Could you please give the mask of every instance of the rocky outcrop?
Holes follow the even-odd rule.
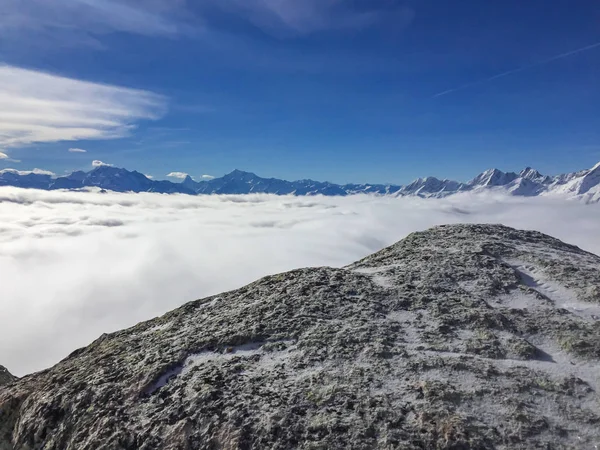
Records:
[[[15,377],[4,367],[0,365],[0,386],[3,385],[8,384],[16,380],[16,377]]]
[[[302,269],[262,279],[241,289],[190,303],[159,318],[101,338],[46,371],[28,376],[0,389],[0,449],[205,449],[228,448],[380,449],[595,448],[600,424],[600,320],[600,258],[543,234],[492,225],[454,225],[413,234],[396,244],[343,269],[322,268]]]

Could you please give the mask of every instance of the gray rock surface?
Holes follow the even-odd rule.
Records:
[[[0,365],[0,386],[3,385],[10,383],[16,380],[16,376],[15,378],[5,367]]]
[[[100,338],[45,372],[36,373],[0,388],[0,449],[319,449],[527,449],[598,448],[600,444],[600,258],[541,233],[517,230],[497,225],[444,225],[411,236],[344,269],[310,268],[268,277],[237,290],[187,304],[164,316]]]

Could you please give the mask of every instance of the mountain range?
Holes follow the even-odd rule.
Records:
[[[237,194],[264,193],[280,195],[310,195],[343,196],[357,194],[371,194],[400,196],[443,197],[461,192],[478,191],[489,189],[502,190],[511,194],[521,196],[556,195],[578,198],[590,203],[600,201],[600,162],[592,168],[556,176],[544,175],[529,167],[518,173],[501,171],[497,169],[487,170],[466,183],[445,179],[441,180],[434,177],[420,178],[405,186],[386,184],[347,184],[343,185],[309,180],[288,181],[274,178],[263,178],[253,173],[236,170],[219,178],[203,181],[195,181],[188,175],[181,183],[153,180],[138,172],[110,166],[100,166],[88,172],[77,171],[63,177],[55,177],[43,171],[24,172],[11,169],[0,170],[0,186],[10,186],[51,190],[58,189],[79,189],[91,187],[120,192],[138,192],[179,193],[192,195],[207,194]]]
[[[0,450],[71,450],[360,449],[452,450],[521,449],[596,449],[600,419],[600,257],[543,234],[495,225],[447,225],[412,234],[394,245],[343,268],[307,268],[270,276],[236,290],[188,303],[171,312],[128,329],[104,335],[47,370],[17,379],[0,366]]]

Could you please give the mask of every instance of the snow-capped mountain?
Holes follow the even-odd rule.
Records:
[[[421,177],[408,185],[401,188],[399,192],[402,195],[433,196],[431,195],[441,196],[461,191],[468,190],[468,186],[460,182],[444,179],[446,180],[440,180],[434,177],[429,177],[422,179]]]
[[[550,186],[550,190],[559,194],[565,194],[571,196],[579,196],[591,202],[596,202],[600,201],[600,162],[591,169],[587,171],[578,172],[575,176],[569,176],[570,174],[565,177],[555,181]]]
[[[461,183],[449,180],[440,180],[431,177],[417,180],[401,189],[399,195],[417,195],[423,197],[433,197],[438,198],[466,191],[498,190],[507,192],[516,196],[559,195],[571,198],[577,198],[590,203],[600,202],[600,162],[591,169],[554,176],[546,176],[534,169],[527,167],[519,173],[509,172],[503,172],[497,169],[490,169],[480,174],[467,183]]]
[[[236,170],[219,178],[197,182],[188,176],[180,183],[152,180],[139,172],[108,166],[98,167],[89,172],[78,171],[64,177],[53,177],[42,171],[23,172],[12,169],[0,170],[0,185],[51,190],[56,189],[77,189],[93,187],[120,192],[139,192],[180,193],[194,195],[266,193],[280,195],[310,195],[343,196],[363,193],[368,194],[429,197],[438,198],[469,191],[500,190],[518,196],[557,195],[572,198],[577,198],[590,203],[600,201],[600,163],[590,169],[554,176],[547,176],[529,167],[518,173],[501,171],[497,169],[487,170],[466,183],[446,179],[442,180],[434,177],[420,178],[405,186],[382,184],[348,184],[342,185],[311,180],[288,181],[274,178],[263,178],[253,173]]]
[[[367,193],[390,194],[398,191],[401,186],[355,184],[339,185],[328,182],[321,182],[308,179],[295,181],[292,182],[273,178],[262,178],[255,174],[238,170],[234,171],[220,178],[195,183],[195,191],[199,194],[233,194],[266,193],[281,195],[315,195],[338,196],[360,193]],[[188,181],[188,187],[192,184]]]
[[[482,173],[469,182],[468,185],[476,188],[479,187],[486,187],[503,186],[508,184],[514,181],[520,176],[515,173],[511,172],[506,173],[501,171],[497,169],[491,169]]]

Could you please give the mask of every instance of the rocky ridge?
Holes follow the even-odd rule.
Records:
[[[285,449],[292,448],[315,449],[437,449],[595,449],[600,443],[600,257],[537,232],[516,230],[498,225],[452,225],[412,234],[398,243],[345,268],[309,268],[267,277],[240,289],[187,304],[163,316],[119,332],[104,336],[49,369],[0,386],[0,449]]]
[[[121,192],[137,192],[174,193],[193,195],[236,195],[261,193],[265,194],[307,196],[317,195],[332,196],[343,196],[361,194],[428,197],[439,198],[467,191],[498,190],[517,196],[558,195],[568,198],[575,198],[590,203],[600,202],[600,163],[590,169],[551,177],[542,175],[537,171],[528,167],[519,173],[503,172],[497,169],[487,170],[466,183],[446,179],[441,180],[434,177],[420,178],[405,186],[386,184],[339,184],[309,180],[288,181],[274,178],[263,178],[253,173],[236,170],[221,177],[209,180],[195,181],[188,175],[181,183],[153,180],[138,172],[110,166],[100,166],[89,172],[77,171],[65,177],[55,178],[43,171],[18,171],[14,169],[0,169],[0,186],[10,186],[51,190],[96,188]]]

